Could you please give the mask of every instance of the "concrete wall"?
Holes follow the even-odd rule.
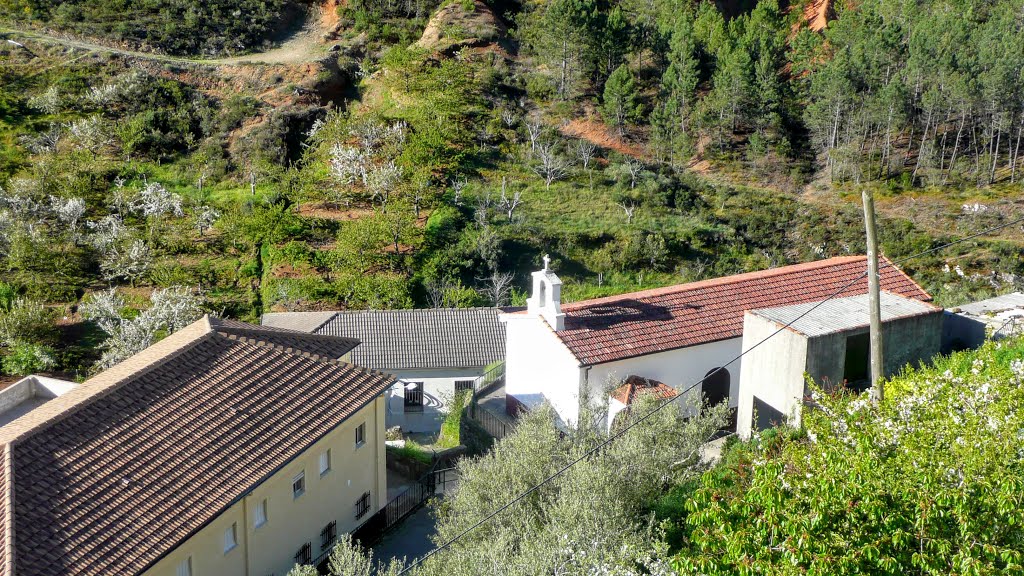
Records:
[[[808,347],[806,338],[790,330],[783,330],[756,348],[752,347],[776,332],[779,327],[777,323],[749,313],[744,315],[743,350],[750,350],[743,360],[739,381],[739,396],[737,416],[737,433],[743,438],[749,438],[752,431],[753,410],[755,396],[788,416],[797,416],[795,408],[803,397],[805,373]]]
[[[525,314],[507,314],[500,317],[506,324],[506,394],[528,408],[538,407],[546,400],[552,404],[564,423],[574,423],[578,417],[581,374],[578,361],[569,351],[544,320],[536,316]]]
[[[745,356],[740,378],[741,397],[737,416],[739,434],[746,439],[750,436],[753,413],[753,397],[756,396],[789,417],[791,425],[800,426],[800,408],[805,392],[805,374],[827,390],[842,384],[845,367],[847,337],[867,333],[867,327],[809,338],[792,330],[784,330]],[[907,365],[917,365],[929,360],[940,351],[943,315],[940,309],[930,314],[888,321],[883,324],[883,341],[884,372],[887,378],[897,374]],[[744,349],[748,349],[778,329],[781,325],[747,312],[744,321]]]
[[[722,366],[740,354],[742,339],[737,338],[692,347],[651,354],[592,366],[586,376],[586,381],[590,387],[592,399],[606,397],[608,383],[614,381],[616,385],[631,374],[659,381],[679,390],[685,389],[704,378],[709,371]],[[739,361],[727,367],[730,378],[730,407],[737,406],[739,395],[740,365]],[[697,386],[691,394],[702,394],[702,386]]]
[[[384,437],[385,398],[379,397],[272,476],[145,572],[146,576],[175,576],[178,565],[191,556],[193,576],[283,576],[294,565],[294,555],[304,543],[310,542],[314,559],[320,552],[320,532],[330,521],[336,521],[339,535],[353,530],[387,502]],[[355,519],[355,503],[365,491],[371,494],[369,512],[360,519]],[[267,522],[259,528],[254,526],[254,509],[264,499],[267,503]],[[223,549],[224,532],[235,523],[237,547],[226,553]],[[305,494],[293,499],[292,480],[301,470],[305,473]],[[319,456],[327,449],[331,449],[331,471],[319,476]],[[355,446],[355,428],[363,422],[366,426],[366,442],[361,446]]]
[[[399,384],[389,390],[386,420],[386,427],[399,426],[406,432],[439,432],[447,407],[446,400],[453,398],[456,380],[475,380],[483,374],[484,367],[477,368],[424,370],[385,370],[399,378]],[[424,406],[422,412],[405,412],[403,384],[410,382],[424,382]]]
[[[959,350],[978,348],[983,344],[986,338],[986,323],[977,318],[962,314],[946,311],[943,318],[941,351],[946,354]]]

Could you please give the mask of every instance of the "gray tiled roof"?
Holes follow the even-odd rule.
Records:
[[[352,352],[352,363],[379,370],[461,368],[483,367],[494,361],[502,359],[505,353],[505,331],[498,319],[500,310],[496,308],[472,308],[468,309],[428,309],[349,311],[339,312],[315,331],[320,334],[353,338],[361,342]]]
[[[793,321],[789,329],[811,337],[838,333],[868,327],[869,323],[869,301],[867,293],[850,297],[832,299],[821,304],[812,302],[780,307],[753,310],[749,313],[774,321],[782,326]],[[883,322],[924,315],[941,313],[942,309],[928,303],[896,295],[883,290],[880,295],[880,307]]]
[[[266,313],[262,315],[261,324],[268,327],[274,327],[305,332],[313,332],[333,317],[337,313],[332,311],[324,312],[317,312],[292,312]]]

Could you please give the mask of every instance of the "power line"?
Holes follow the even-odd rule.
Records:
[[[588,458],[610,444],[618,438],[641,423],[647,420],[701,384],[710,377],[734,363],[821,306],[843,293],[868,275],[865,271],[833,293],[796,317],[726,363],[672,397],[664,401],[644,415],[611,435],[597,445],[519,495],[490,513],[450,539],[414,561],[397,575],[401,576],[423,563],[430,557],[447,548],[477,528],[568,471],[571,467]],[[893,267],[911,260],[1012,226],[1024,222],[1024,217],[978,232],[960,239],[907,256],[895,262],[884,262],[879,267],[879,272],[886,267]]]

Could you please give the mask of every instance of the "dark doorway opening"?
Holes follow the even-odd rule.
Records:
[[[716,368],[707,373],[702,384],[702,388],[707,406],[714,406],[722,402],[728,402],[730,395],[731,376],[725,368]]]
[[[846,342],[846,351],[843,377],[847,388],[860,393],[869,386],[869,352],[870,338],[869,333],[864,333],[847,337]]]

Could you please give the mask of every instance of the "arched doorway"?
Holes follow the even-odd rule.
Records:
[[[714,406],[722,402],[728,402],[730,395],[731,376],[726,368],[715,368],[707,373],[702,384],[702,389],[705,401],[708,406]]]

